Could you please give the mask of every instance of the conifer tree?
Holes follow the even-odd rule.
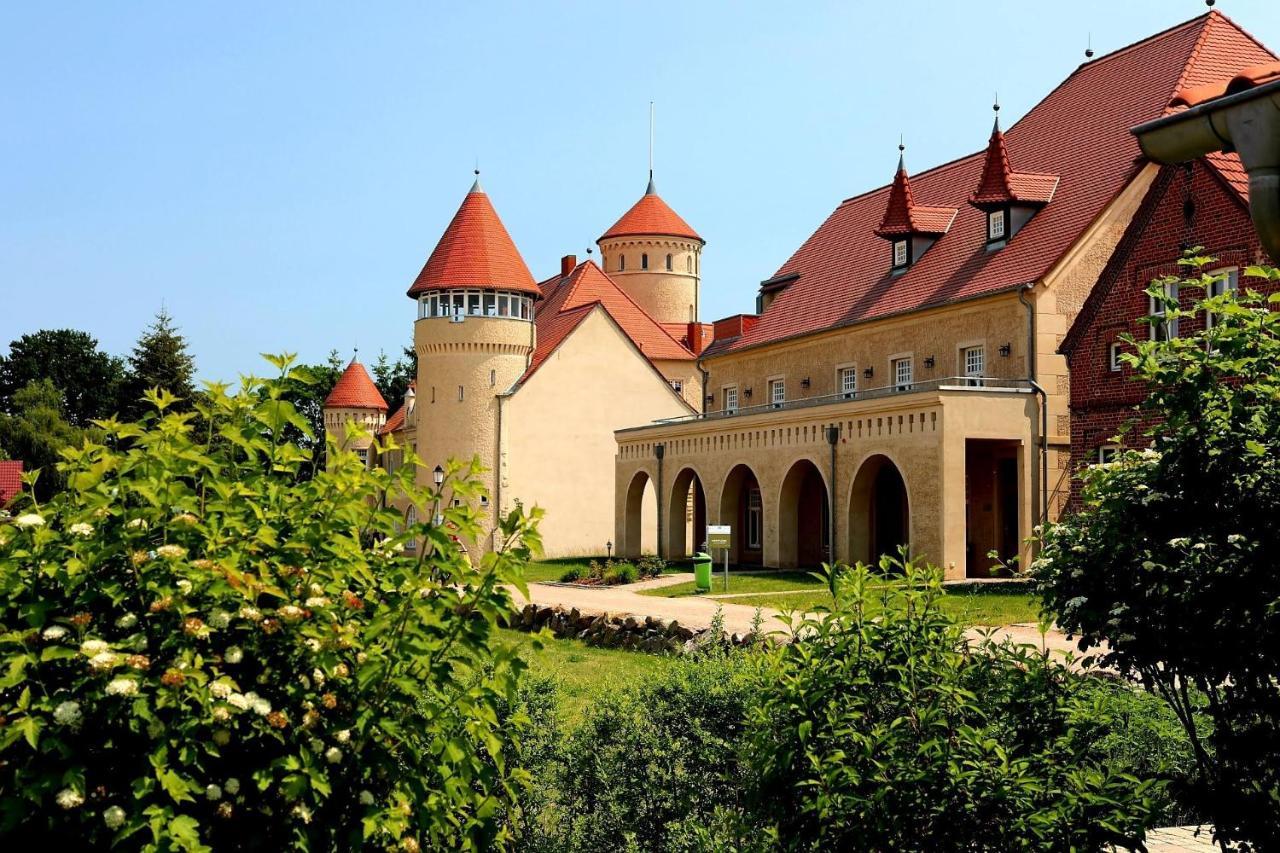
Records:
[[[124,386],[124,396],[121,402],[121,411],[136,415],[145,410],[146,404],[142,402],[143,393],[152,388],[162,388],[180,398],[184,407],[190,406],[196,393],[193,383],[195,366],[184,339],[166,309],[162,307],[152,324],[143,332],[129,357],[129,370]]]

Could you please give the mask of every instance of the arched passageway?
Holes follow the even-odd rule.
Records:
[[[798,460],[784,478],[780,492],[778,508],[779,532],[779,565],[784,568],[815,567],[830,559],[830,515],[827,483],[817,467],[811,460]]]
[[[887,554],[896,558],[900,547],[910,545],[910,516],[907,492],[904,480],[897,466],[886,456],[874,455],[864,461],[854,479],[849,504],[850,560],[876,565],[882,555]]]
[[[720,523],[732,525],[730,557],[731,562],[741,564],[761,564],[763,556],[765,523],[763,502],[758,480],[751,468],[744,464],[738,464],[727,475],[722,491],[719,512]]]
[[[678,473],[673,481],[670,499],[667,503],[666,533],[668,545],[666,559],[677,560],[690,556],[702,548],[706,538],[707,513],[705,493],[701,479],[692,468],[685,468]]]
[[[657,541],[657,494],[651,479],[645,471],[639,471],[634,475],[628,488],[625,508],[624,541],[617,544],[617,552],[620,557],[635,558],[647,553],[655,553]]]

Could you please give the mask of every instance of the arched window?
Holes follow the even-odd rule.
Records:
[[[667,271],[673,271],[673,254],[667,253],[665,261],[665,267]]]
[[[646,271],[649,267],[648,258],[647,253],[642,253],[641,260],[641,269]]]
[[[618,271],[625,271],[626,267],[625,260],[625,255],[619,254]]]
[[[693,258],[691,254],[686,257],[686,262],[687,272],[692,273],[693,271]]]

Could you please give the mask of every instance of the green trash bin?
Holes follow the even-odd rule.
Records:
[[[698,552],[694,557],[695,586],[698,591],[711,591],[712,568],[713,561],[711,556],[704,552]]]

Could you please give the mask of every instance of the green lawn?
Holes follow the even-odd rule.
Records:
[[[999,626],[1022,623],[1033,623],[1039,620],[1039,599],[1019,586],[1005,585],[974,585],[955,588],[943,595],[941,605],[943,610],[965,625],[982,626]],[[788,594],[765,593],[737,598],[723,599],[726,603],[775,608],[781,610],[807,610],[831,604],[831,595],[825,588],[812,591]]]
[[[553,676],[559,682],[564,699],[563,708],[571,716],[594,698],[608,692],[614,685],[631,680],[649,670],[671,665],[673,657],[632,651],[594,647],[574,639],[548,639],[540,650],[533,648],[532,635],[520,631],[507,629],[499,631],[501,640],[521,649],[521,655],[529,664],[529,672]]]
[[[820,591],[825,589],[824,583],[807,572],[797,571],[780,571],[757,574],[743,574],[730,571],[727,591],[729,594],[768,593],[781,591],[804,590]],[[694,581],[652,590],[642,591],[642,594],[663,597],[679,597],[697,594]],[[713,572],[711,596],[721,595],[726,592],[723,572]]]
[[[577,567],[585,572],[590,562],[594,560],[602,564],[606,563],[606,556],[587,557],[579,557],[552,559],[529,562],[525,572],[525,581],[530,582],[537,582],[558,581],[570,568]],[[689,571],[688,567],[685,563],[673,562],[668,566],[668,571]],[[615,559],[615,563],[625,562]]]

